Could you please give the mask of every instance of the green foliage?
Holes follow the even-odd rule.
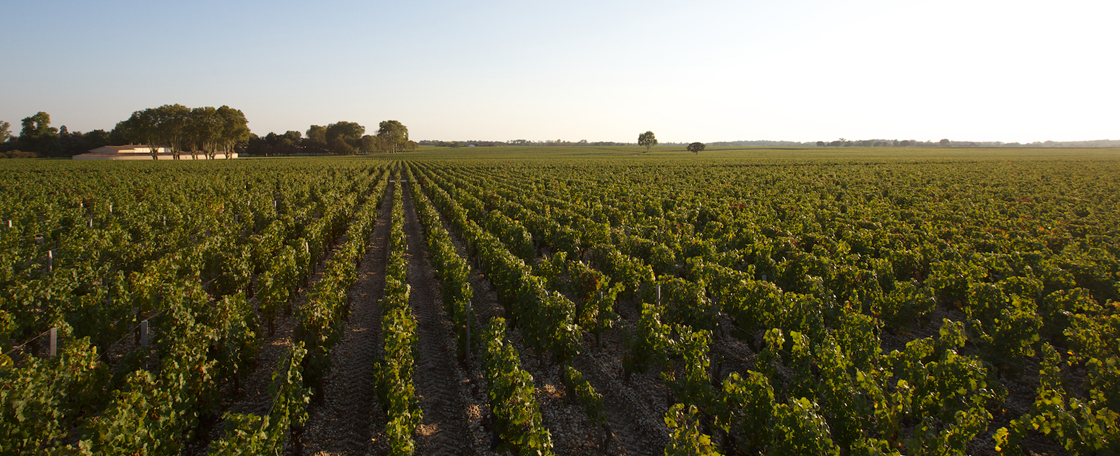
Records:
[[[488,395],[496,433],[501,440],[515,453],[528,454],[552,454],[551,434],[543,426],[532,377],[529,373],[521,368],[518,353],[505,339],[505,321],[501,318],[493,318],[482,336],[486,347],[482,357],[483,371],[489,388]]]
[[[668,456],[720,455],[709,435],[703,434],[700,429],[699,412],[695,406],[686,406],[682,404],[676,404],[667,411],[664,420],[670,431],[670,441],[663,453]]]
[[[0,377],[5,385],[0,392],[0,454],[29,454],[49,448],[56,448],[67,435],[79,412],[88,412],[101,403],[108,378],[108,368],[99,362],[96,348],[90,346],[88,339],[80,339],[71,344],[64,345],[57,357],[50,359],[29,358],[25,364],[17,368],[10,364],[0,367]]]
[[[623,361],[623,367],[628,372],[644,372],[650,367],[662,368],[667,362],[671,347],[671,343],[669,338],[670,326],[661,322],[661,309],[654,304],[642,303],[641,308],[641,315],[635,333],[627,337],[627,351]]]
[[[604,413],[601,394],[596,391],[583,376],[583,374],[570,365],[564,365],[562,380],[570,392],[574,393],[580,403],[584,408],[586,414],[590,422],[596,424],[601,424],[606,422],[606,417]]]
[[[272,376],[272,382],[269,386],[269,392],[273,397],[273,404],[267,416],[248,414],[227,413],[224,417],[227,424],[224,438],[211,443],[209,454],[214,456],[243,454],[278,455],[284,454],[284,445],[291,426],[302,424],[308,417],[306,408],[309,401],[309,390],[303,386],[300,364],[307,351],[297,343],[280,361]]]

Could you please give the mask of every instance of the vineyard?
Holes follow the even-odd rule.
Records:
[[[663,156],[620,147],[595,154],[475,151],[456,155],[439,151],[349,158],[107,163],[32,161],[0,164],[0,454],[669,454],[1120,454],[1120,226],[1120,155],[1110,151],[1054,156],[975,151],[895,157],[880,153],[720,151]]]

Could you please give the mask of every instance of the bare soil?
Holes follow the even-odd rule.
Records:
[[[342,338],[332,349],[330,371],[324,380],[322,397],[313,398],[302,439],[305,455],[369,454],[374,443],[373,433],[385,427],[385,416],[377,400],[374,385],[374,362],[382,356],[379,300],[384,297],[385,273],[387,262],[388,237],[393,191],[391,186],[385,193],[370,244],[357,272],[357,279],[350,291],[350,313]]]

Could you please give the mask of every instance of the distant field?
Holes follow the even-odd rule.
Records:
[[[497,147],[455,148],[440,148],[422,147],[409,157],[442,159],[455,158],[478,159],[529,159],[538,160],[544,158],[615,158],[630,157],[636,160],[655,160],[669,158],[679,158],[709,160],[745,159],[758,160],[838,160],[861,159],[879,160],[888,159],[975,159],[992,160],[1023,158],[1048,159],[1120,158],[1120,148],[1078,149],[1028,148],[938,148],[885,147],[865,148],[856,147],[840,148],[825,147],[814,148],[710,147],[695,155],[687,151],[684,146],[656,146],[647,154],[644,147],[634,146],[601,147],[587,146],[539,146],[527,147],[503,146]]]

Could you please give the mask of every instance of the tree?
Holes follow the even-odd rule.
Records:
[[[206,158],[212,158],[222,133],[223,123],[216,109],[212,107],[199,107],[191,109],[189,121],[187,127],[188,137],[192,145],[192,158],[197,160],[199,151],[203,153]]]
[[[223,105],[215,111],[221,122],[221,131],[218,138],[225,150],[226,154],[226,159],[232,159],[233,150],[237,144],[246,142],[250,137],[251,133],[247,125],[248,121],[242,111]]]
[[[80,154],[89,149],[85,136],[80,132],[73,132],[72,134],[64,124],[59,130],[59,142],[64,156],[72,156]]]
[[[361,145],[360,150],[363,152],[370,152],[374,151],[378,149],[378,140],[376,136],[370,135],[364,135],[361,139]]]
[[[387,150],[394,153],[401,149],[407,148],[409,143],[407,127],[395,120],[380,121],[377,137],[381,140],[381,145]]]
[[[158,137],[160,143],[167,145],[171,149],[174,159],[180,159],[180,154],[187,139],[188,135],[188,126],[191,120],[192,110],[185,106],[178,104],[172,105],[164,105],[155,109],[157,121]]]
[[[701,151],[705,150],[705,144],[698,142],[693,142],[687,146],[687,150],[696,154]]]
[[[326,126],[311,125],[307,131],[306,138],[303,142],[306,149],[309,149],[310,152],[321,153],[326,151],[327,145]]]
[[[326,133],[327,145],[331,152],[341,154],[352,155],[359,151],[362,147],[362,137],[366,128],[357,123],[353,122],[340,121],[336,123],[331,124],[326,127]]]
[[[10,127],[10,123],[5,121],[0,121],[0,145],[6,142],[12,137],[9,129]]]
[[[19,140],[21,147],[28,151],[39,152],[48,155],[53,155],[61,151],[61,147],[59,141],[58,129],[50,127],[50,115],[41,111],[34,115],[22,119],[22,129]]]
[[[647,148],[646,153],[648,153],[652,147],[657,145],[658,141],[652,131],[647,131],[647,132],[640,134],[638,138],[638,144]]]
[[[118,123],[115,129],[121,131],[127,140],[134,143],[147,145],[149,152],[154,160],[158,160],[156,140],[157,140],[158,132],[155,115],[152,109],[148,109],[143,111],[136,111],[126,120]]]
[[[949,139],[942,139],[939,141],[939,145],[942,147],[946,147],[950,146],[950,142],[951,143]]]

